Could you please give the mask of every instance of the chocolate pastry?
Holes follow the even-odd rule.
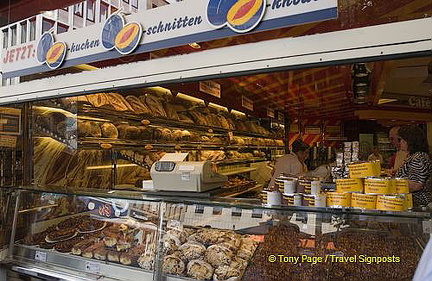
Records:
[[[83,251],[97,242],[97,240],[95,239],[88,239],[77,243],[73,246],[71,250],[72,254],[77,255],[82,255]]]
[[[107,254],[108,252],[103,245],[94,250],[93,255],[95,259],[102,260],[106,260],[107,258]]]
[[[106,223],[103,221],[98,220],[94,219],[87,219],[83,221],[78,225],[78,230],[83,233],[95,231],[100,229],[103,228]]]
[[[59,241],[63,241],[71,238],[75,236],[76,234],[76,230],[73,228],[70,228],[66,229],[61,229],[50,233],[46,236],[46,240],[52,241],[54,242]]]
[[[104,246],[102,242],[98,242],[86,248],[82,251],[82,256],[88,258],[93,258],[94,254],[94,251]]]

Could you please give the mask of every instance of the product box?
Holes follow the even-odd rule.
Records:
[[[377,208],[376,207],[377,197],[376,195],[372,195],[357,193],[353,193],[351,196],[351,205],[353,208],[368,209],[368,210]]]
[[[356,164],[352,164],[348,165],[349,171],[349,177],[352,178],[362,178],[373,177],[377,177],[380,175],[381,171],[381,166],[379,161],[375,161],[377,162],[369,162]]]
[[[395,186],[395,182],[393,179],[379,178],[366,178],[364,181],[364,189],[366,194],[391,194],[396,193]]]
[[[394,178],[395,188],[395,193],[409,193],[409,189],[408,180],[406,179],[396,178],[395,180]]]
[[[339,192],[363,192],[363,183],[362,179],[358,179],[354,178],[355,179],[336,179],[336,191]]]
[[[330,192],[329,193],[328,191],[326,200],[328,208],[329,207],[339,208],[344,207],[350,207],[351,205],[351,193]]]
[[[384,195],[378,195],[377,198],[377,203],[376,208],[377,210],[390,211],[402,211],[406,210],[406,207],[408,203],[406,197],[397,195],[396,196]]]

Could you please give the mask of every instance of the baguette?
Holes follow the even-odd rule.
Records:
[[[139,98],[135,96],[130,95],[126,97],[126,99],[129,103],[133,109],[134,113],[139,114],[147,114],[151,113],[151,111],[144,101]]]

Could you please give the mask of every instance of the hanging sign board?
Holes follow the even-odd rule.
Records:
[[[280,0],[257,0],[253,1],[235,0],[231,1],[211,0],[184,1],[124,16],[120,13],[110,15],[105,22],[55,35],[45,33],[36,41],[13,46],[3,50],[1,60],[2,64],[3,78],[15,77],[82,64],[118,58],[132,53],[136,54],[183,45],[195,42],[201,42],[234,36],[251,32],[257,32],[337,18],[337,0],[290,1]]]
[[[244,96],[242,96],[242,106],[247,109],[251,111],[253,111],[253,100],[250,99]]]
[[[199,90],[202,92],[206,93],[215,97],[220,98],[221,96],[221,85],[218,83],[211,81],[202,81],[200,82],[199,83]]]
[[[4,135],[0,135],[0,147],[3,147],[16,148],[17,144],[17,137],[15,136]]]

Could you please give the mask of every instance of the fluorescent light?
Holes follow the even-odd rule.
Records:
[[[176,97],[178,97],[182,99],[188,100],[190,101],[204,104],[204,101],[201,99],[190,96],[180,93],[178,93]]]
[[[397,101],[397,99],[379,99],[378,104],[383,104]]]
[[[111,169],[115,167],[112,165],[102,165],[100,166],[90,166],[86,167],[86,170],[90,170],[105,169]],[[137,164],[119,164],[115,166],[118,168],[127,167],[131,167],[138,166]]]
[[[245,113],[244,113],[233,109],[231,112],[232,113],[239,115],[247,116],[246,115]]]
[[[229,110],[225,107],[211,102],[210,101],[209,106],[220,110],[227,111]]]
[[[88,71],[96,70],[99,68],[90,65],[88,64],[78,64],[80,65],[76,65],[73,67],[81,70]]]
[[[192,43],[187,44],[191,47],[195,49],[200,49],[201,47],[198,43],[194,42]]]
[[[47,107],[43,106],[36,106],[32,107],[38,110],[43,111],[42,115],[43,114],[46,114],[50,112],[58,112],[63,114],[68,117],[76,118],[76,115],[71,113],[71,112],[58,108]]]

